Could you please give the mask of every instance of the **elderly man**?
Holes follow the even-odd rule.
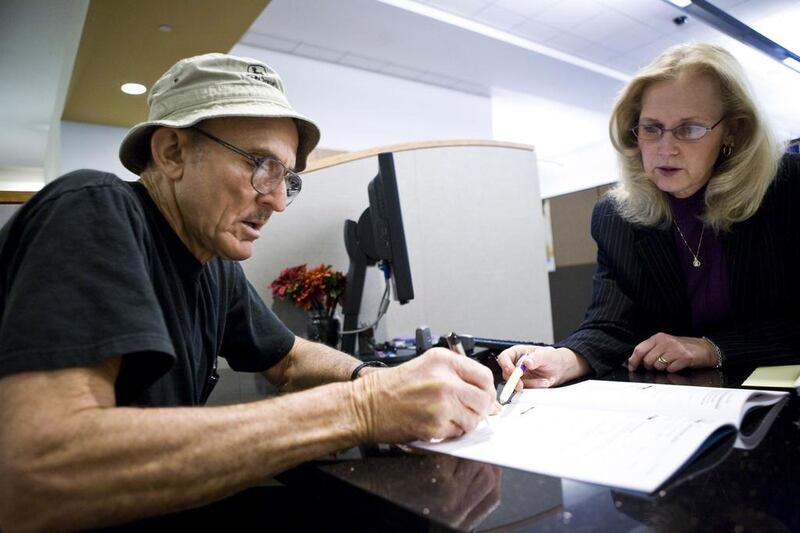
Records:
[[[119,150],[123,164],[141,177],[135,184],[98,171],[80,170],[53,181],[23,206],[0,232],[0,529],[79,529],[117,524],[207,504],[241,490],[301,462],[364,442],[396,442],[458,435],[475,427],[495,400],[491,371],[471,360],[438,348],[392,370],[368,367],[348,355],[294,336],[268,309],[245,278],[238,261],[248,258],[270,215],[282,212],[300,191],[299,172],[320,137],[317,126],[289,106],[279,75],[260,61],[212,53],[180,61],[155,84],[149,96],[150,120],[131,129]],[[216,356],[224,357],[235,371],[262,372],[270,382],[295,393],[247,404],[222,407],[202,407],[216,378]]]

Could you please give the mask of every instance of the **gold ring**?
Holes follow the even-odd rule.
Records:
[[[662,355],[658,357],[657,362],[662,364],[665,368],[666,367],[671,363],[668,361]]]

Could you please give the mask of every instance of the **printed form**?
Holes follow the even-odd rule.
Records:
[[[457,439],[435,443],[416,441],[414,447],[528,471],[645,492],[653,492],[709,444],[721,436],[738,430],[747,411],[755,407],[775,407],[770,410],[773,419],[787,397],[786,393],[764,391],[601,381],[590,380],[567,387],[552,389],[526,389],[498,415],[490,418],[473,431]],[[748,442],[747,436],[738,435],[737,447],[751,447],[758,443]],[[766,416],[756,437],[760,440],[771,422]]]

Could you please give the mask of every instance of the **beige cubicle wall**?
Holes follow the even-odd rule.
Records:
[[[435,334],[453,331],[487,337],[526,339],[552,343],[553,337],[542,215],[535,154],[531,146],[485,141],[441,141],[383,147],[357,153],[339,155],[316,162],[303,174],[304,184],[301,196],[283,213],[275,213],[256,244],[254,256],[242,264],[248,277],[271,307],[274,303],[267,285],[287,266],[329,264],[344,272],[349,267],[343,239],[344,220],[357,219],[368,205],[367,184],[378,173],[377,153],[393,152],[416,298],[402,307],[393,301],[377,333],[378,342],[400,336],[413,336],[416,327],[427,324]],[[360,320],[366,323],[373,321],[383,288],[382,274],[375,268],[368,269]],[[273,308],[302,334],[302,322],[289,306],[279,301]]]

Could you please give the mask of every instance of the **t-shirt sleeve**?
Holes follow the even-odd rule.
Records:
[[[288,354],[294,343],[295,336],[266,305],[253,286],[247,280],[239,264],[233,263],[229,265],[234,269],[234,285],[229,298],[228,310],[220,355],[226,358],[230,367],[236,371],[251,372],[260,372],[272,367]]]
[[[26,203],[0,234],[0,376],[26,371],[91,366],[111,356],[135,354],[137,358],[147,356],[146,369],[135,373],[144,382],[152,381],[168,369],[174,361],[174,352],[150,278],[144,240],[144,215],[131,191],[115,177],[109,175],[109,180],[95,180],[89,187],[60,185]]]

